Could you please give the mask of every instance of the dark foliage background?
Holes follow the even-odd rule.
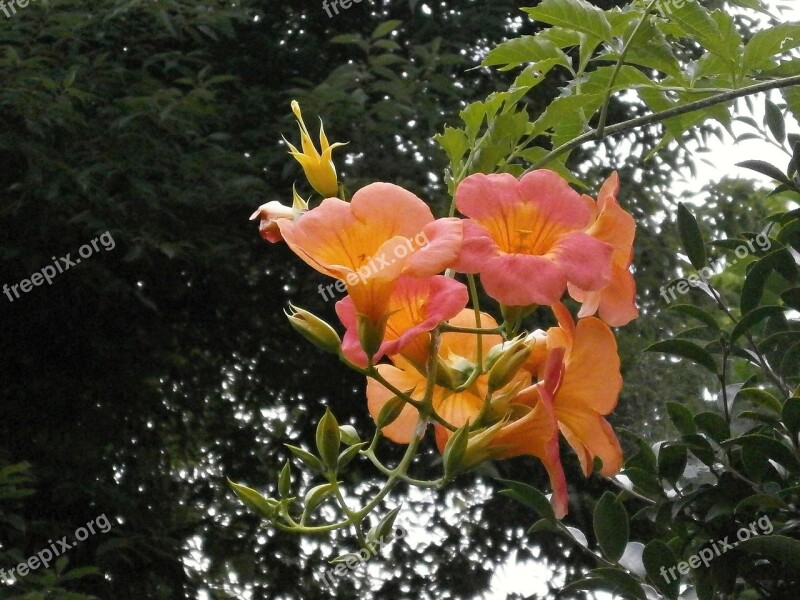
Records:
[[[326,404],[340,419],[370,432],[361,380],[297,338],[282,313],[289,299],[332,320],[334,308],[316,293],[322,278],[307,269],[282,246],[267,247],[247,218],[256,206],[271,199],[289,200],[292,182],[308,192],[280,137],[297,137],[289,100],[300,99],[310,125],[322,114],[331,139],[351,143],[340,155],[339,168],[351,191],[372,180],[392,180],[441,207],[447,200],[441,174],[447,160],[429,139],[466,104],[510,82],[506,74],[472,69],[491,45],[532,26],[517,9],[536,2],[451,0],[360,3],[330,19],[317,2],[181,0],[49,0],[41,0],[0,21],[0,249],[3,283],[13,285],[108,230],[117,244],[16,300],[2,299],[0,466],[30,462],[24,474],[0,476],[0,568],[13,565],[104,512],[116,524],[108,534],[91,537],[68,553],[69,564],[33,573],[13,588],[0,586],[0,597],[59,598],[257,598],[365,597],[370,586],[379,598],[470,598],[486,590],[496,569],[517,549],[519,561],[535,556],[552,567],[554,587],[585,569],[584,559],[556,538],[525,536],[532,515],[493,491],[492,473],[544,483],[542,471],[530,460],[494,464],[443,492],[398,496],[406,505],[399,522],[423,524],[430,537],[391,546],[374,578],[352,577],[331,590],[320,578],[330,557],[348,548],[348,539],[302,540],[260,527],[229,492],[225,477],[269,491],[286,454],[283,443],[307,444]],[[638,149],[655,139],[651,130],[605,148],[619,156],[625,203],[640,224],[636,266],[644,317],[619,334],[627,384],[615,423],[658,432],[663,402],[693,396],[703,378],[693,370],[680,380],[639,351],[673,322],[657,314],[659,286],[670,280],[675,268],[675,232],[663,220],[673,200],[666,186],[668,172],[686,160],[678,153],[640,169]],[[607,172],[596,167],[590,147],[579,158],[588,183],[595,188]],[[602,481],[584,481],[570,462],[575,497],[598,494]],[[530,99],[531,116],[559,91],[542,85]],[[585,526],[591,503],[577,501],[569,519]],[[353,487],[375,475],[364,465],[351,471]],[[403,21],[394,33],[374,32],[390,18]],[[437,467],[432,451],[419,461],[420,473]],[[97,565],[102,576],[72,573],[70,568]],[[611,118],[622,119],[635,108],[615,103]],[[751,191],[731,188],[740,197]]]

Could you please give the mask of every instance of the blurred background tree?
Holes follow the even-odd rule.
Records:
[[[293,181],[307,194],[300,172],[280,138],[297,138],[289,101],[300,99],[310,126],[322,114],[331,140],[351,142],[339,155],[339,170],[351,191],[373,180],[391,181],[413,190],[438,207],[447,201],[442,173],[448,161],[431,139],[464,105],[512,82],[508,74],[474,68],[493,44],[534,27],[518,9],[536,2],[456,0],[360,3],[330,19],[317,1],[219,0],[41,0],[0,21],[0,253],[4,283],[13,284],[108,230],[117,244],[11,303],[3,297],[1,358],[6,377],[0,409],[0,467],[30,462],[0,499],[0,567],[8,567],[105,512],[116,523],[108,534],[93,536],[69,552],[70,566],[96,565],[103,576],[75,576],[53,569],[0,590],[0,597],[60,597],[57,588],[100,598],[268,598],[363,597],[371,587],[382,598],[467,598],[488,590],[493,572],[514,553],[519,562],[534,557],[559,575],[549,582],[556,588],[586,568],[585,559],[555,538],[532,545],[524,533],[528,515],[512,501],[492,494],[494,473],[547,481],[531,460],[518,458],[465,477],[461,488],[403,498],[427,534],[412,544],[396,543],[377,560],[381,577],[349,577],[332,590],[321,579],[338,538],[317,543],[263,529],[230,493],[225,476],[257,487],[274,480],[290,442],[301,446],[328,403],[341,419],[369,428],[361,378],[341,370],[334,359],[312,349],[291,330],[281,312],[290,299],[332,320],[334,308],[316,293],[322,277],[308,271],[281,245],[266,247],[247,218],[257,206],[273,198],[288,201]],[[657,313],[659,287],[675,276],[677,239],[665,216],[675,202],[667,187],[672,169],[690,164],[684,152],[667,153],[641,170],[639,149],[658,139],[654,128],[575,156],[574,166],[594,190],[602,179],[597,156],[613,152],[623,179],[622,202],[639,222],[636,269],[643,319],[619,333],[626,383],[616,423],[657,432],[666,400],[695,397],[704,377],[690,371],[679,386],[652,357],[640,358],[640,350],[675,322]],[[559,90],[541,85],[529,97],[529,114],[540,112]],[[605,484],[577,477],[573,493],[595,492]],[[633,115],[635,107],[615,100],[611,121]],[[353,481],[369,480],[370,469],[352,469]],[[576,509],[569,517],[579,524],[586,518]],[[607,9],[622,2],[595,2]]]

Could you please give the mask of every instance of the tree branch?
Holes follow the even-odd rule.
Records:
[[[598,128],[588,132],[554,149],[539,161],[529,168],[526,172],[534,170],[546,165],[552,160],[580,146],[589,141],[601,141],[607,137],[615,135],[681,115],[731,101],[743,97],[762,92],[800,85],[800,75],[776,80],[772,80],[749,86],[740,89],[722,93],[700,100],[659,112],[629,120],[609,127],[605,127],[602,131]]]

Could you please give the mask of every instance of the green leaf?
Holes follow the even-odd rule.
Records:
[[[340,454],[338,460],[337,471],[343,471],[367,444],[367,442],[359,442],[359,443],[349,447]]]
[[[702,435],[698,434],[683,436],[683,443],[685,443],[690,451],[703,463],[710,466],[717,462],[716,455],[708,440]]]
[[[594,531],[604,555],[613,562],[617,562],[622,555],[628,542],[629,530],[629,521],[627,512],[624,506],[612,492],[605,492],[598,502],[594,512]]]
[[[654,343],[645,349],[646,352],[659,352],[690,360],[703,367],[715,374],[718,373],[716,364],[710,353],[704,349],[691,342],[684,340],[673,339]]]
[[[669,307],[669,310],[673,310],[691,316],[707,325],[713,329],[719,331],[719,326],[715,318],[708,312],[694,305],[678,304]]]
[[[493,48],[482,62],[482,66],[493,66],[502,65],[506,69],[514,68],[529,63],[537,63],[547,60],[554,60],[559,64],[567,66],[569,62],[563,51],[552,41],[537,35],[538,36],[521,36],[499,44]]]
[[[763,514],[767,508],[785,509],[789,508],[787,504],[777,496],[765,494],[755,494],[746,498],[737,504],[735,508],[734,513],[738,518],[743,519],[748,518],[752,514]]]
[[[291,469],[289,461],[287,460],[279,475],[278,488],[279,494],[282,499],[290,495],[291,481]]]
[[[511,480],[498,479],[498,481],[504,485],[508,486],[508,489],[501,490],[500,493],[512,498],[526,506],[533,509],[543,518],[552,522],[555,521],[555,515],[551,503],[544,494],[532,486],[519,482]]]
[[[778,370],[780,374],[786,378],[792,378],[797,375],[800,364],[800,339],[788,349],[781,360],[780,365]],[[797,333],[798,337],[800,337],[800,333]]]
[[[626,58],[626,62],[657,70],[674,78],[678,81],[683,79],[684,75],[678,60],[674,55],[672,46],[668,43],[663,33],[650,21],[646,21],[641,28],[637,36],[629,46]],[[602,58],[610,60],[618,60],[620,53],[612,52]]]
[[[774,562],[781,563],[792,572],[800,575],[800,541],[781,535],[761,535],[738,543],[737,549],[745,552],[749,554],[754,554],[768,557]]]
[[[380,24],[375,28],[371,35],[371,39],[374,40],[384,37],[396,29],[402,24],[402,20],[391,20]]]
[[[767,391],[757,388],[744,388],[738,393],[735,406],[739,405],[741,402],[746,401],[757,407],[764,408],[778,415],[782,414],[783,405],[780,401]]]
[[[765,100],[765,120],[770,131],[777,141],[782,144],[786,141],[786,127],[784,117],[780,108],[776,105],[767,97]]]
[[[745,47],[743,60],[745,70],[750,71],[761,69],[768,69],[776,64],[774,57],[800,46],[800,24],[794,23],[784,23],[768,29],[759,31],[755,33]]]
[[[335,486],[331,483],[325,483],[327,484],[322,484],[308,490],[304,497],[303,503],[305,507],[305,511],[310,514],[311,512],[335,490]]]
[[[695,41],[726,63],[736,65],[736,49],[742,40],[733,28],[735,36],[731,37],[730,32],[730,26],[726,23],[717,21],[697,0],[687,0],[680,4],[672,2],[669,6],[669,17],[687,36]]]
[[[737,163],[737,166],[749,169],[786,184],[791,185],[791,181],[786,176],[778,167],[764,161],[758,160],[748,160]]]
[[[462,469],[464,455],[468,446],[469,436],[469,423],[467,422],[450,436],[445,445],[442,456],[445,477],[450,477]]]
[[[670,547],[661,540],[653,540],[645,546],[642,557],[642,560],[652,584],[671,600],[677,599],[679,591],[679,580],[671,580],[667,582],[662,574],[662,570],[667,570],[676,566],[678,561]]]
[[[675,485],[682,476],[686,468],[688,457],[687,447],[682,444],[677,444],[669,443],[661,446],[658,455],[658,472],[660,477]]]
[[[781,93],[787,105],[787,107],[796,120],[800,120],[800,87],[796,86],[793,86],[782,89]],[[792,74],[793,75],[797,74],[797,65],[800,64],[800,59],[794,66]]]
[[[602,591],[621,596],[626,599],[646,600],[646,595],[638,581],[632,576],[621,569],[605,567],[592,570],[587,577],[569,584],[560,590],[559,597],[573,597],[571,593],[577,591]]]
[[[559,527],[554,520],[542,518],[534,523],[527,531],[528,534],[533,533],[540,531],[546,531],[550,532],[557,533],[561,531]]]
[[[765,459],[771,459],[796,473],[800,468],[800,462],[792,449],[779,440],[759,434],[752,434],[743,436],[729,440],[728,444],[737,444],[742,446],[743,453],[743,457],[758,455]]]
[[[451,165],[455,167],[462,159],[469,148],[469,143],[466,134],[463,130],[454,128],[447,126],[443,133],[434,136],[434,140],[444,149],[450,160]]]
[[[753,327],[768,317],[775,315],[783,314],[785,308],[775,305],[769,305],[756,308],[744,315],[734,328],[731,334],[730,342],[734,342]]]
[[[696,428],[692,414],[690,410],[684,406],[675,402],[668,402],[666,406],[668,415],[678,431],[683,435],[686,435],[696,433]]]
[[[747,313],[755,309],[761,301],[766,283],[773,270],[777,270],[786,278],[793,279],[792,274],[796,276],[797,268],[792,257],[785,248],[778,248],[756,261],[747,273],[741,294],[740,309],[743,314]]]
[[[266,498],[255,490],[228,480],[229,484],[239,499],[249,508],[263,517],[271,520],[274,516],[277,503],[273,500]]]
[[[678,228],[683,247],[687,254],[692,265],[695,269],[699,270],[706,266],[707,258],[702,234],[695,218],[682,202],[678,204],[677,218]]]
[[[79,579],[90,576],[100,576],[102,573],[99,568],[92,566],[86,566],[70,570],[61,576],[61,581],[67,581]]]
[[[755,10],[764,14],[768,15],[770,14],[764,6],[761,0],[726,0],[731,4],[744,8]]]
[[[373,534],[368,536],[368,541],[382,542],[383,543],[387,542],[393,538],[394,528],[394,523],[401,508],[400,505],[387,513],[378,523],[371,532]]]
[[[781,298],[786,305],[787,306],[796,310],[800,310],[800,287],[795,287],[785,291],[781,293]]]
[[[720,443],[730,438],[731,433],[728,424],[722,416],[717,413],[711,412],[702,412],[695,416],[694,420],[698,428],[716,442]]]
[[[611,27],[603,11],[585,0],[545,0],[535,7],[523,9],[532,19],[555,26],[560,26],[567,29],[576,30],[602,40],[609,41],[613,38]]]
[[[796,397],[791,397],[785,402],[782,412],[782,420],[784,424],[790,432],[794,439],[797,439],[798,433],[800,430],[800,398]]]
[[[287,444],[284,445],[298,458],[309,467],[315,470],[322,471],[323,469],[323,465],[319,459],[311,453],[301,448]]]

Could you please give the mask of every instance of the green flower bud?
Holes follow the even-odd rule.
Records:
[[[316,442],[318,451],[323,463],[331,470],[335,471],[337,467],[341,438],[338,424],[334,415],[326,408],[326,413],[320,421],[317,427],[316,434]]]
[[[287,460],[279,475],[278,488],[279,494],[281,498],[289,497],[291,485],[291,469],[289,461]]]
[[[380,411],[376,423],[378,429],[382,429],[395,421],[401,413],[406,403],[400,396],[394,396],[386,402]]]
[[[327,483],[314,487],[307,492],[304,499],[305,510],[310,513],[312,511],[333,492],[335,488],[333,484]]]
[[[362,315],[358,315],[357,320],[357,330],[359,341],[366,355],[371,358],[378,352],[384,337],[387,318],[380,319],[377,323]]]
[[[263,496],[255,490],[228,480],[229,484],[239,499],[249,508],[264,518],[271,520],[274,518],[276,508],[278,503],[274,500]]]
[[[462,460],[467,449],[469,438],[469,424],[468,422],[450,436],[445,446],[443,453],[444,473],[445,477],[451,477],[461,469],[462,465]]]
[[[341,341],[338,335],[332,327],[320,318],[305,310],[294,306],[290,304],[290,312],[286,313],[290,323],[294,329],[318,347],[328,352],[334,353],[338,353],[341,345]]]
[[[351,425],[343,425],[339,427],[340,431],[341,440],[345,445],[351,446],[357,444],[361,441],[359,436],[355,428]]]
[[[530,355],[531,351],[530,347],[521,340],[519,340],[510,346],[506,352],[499,357],[489,372],[488,388],[489,394],[506,386],[514,377]]]

